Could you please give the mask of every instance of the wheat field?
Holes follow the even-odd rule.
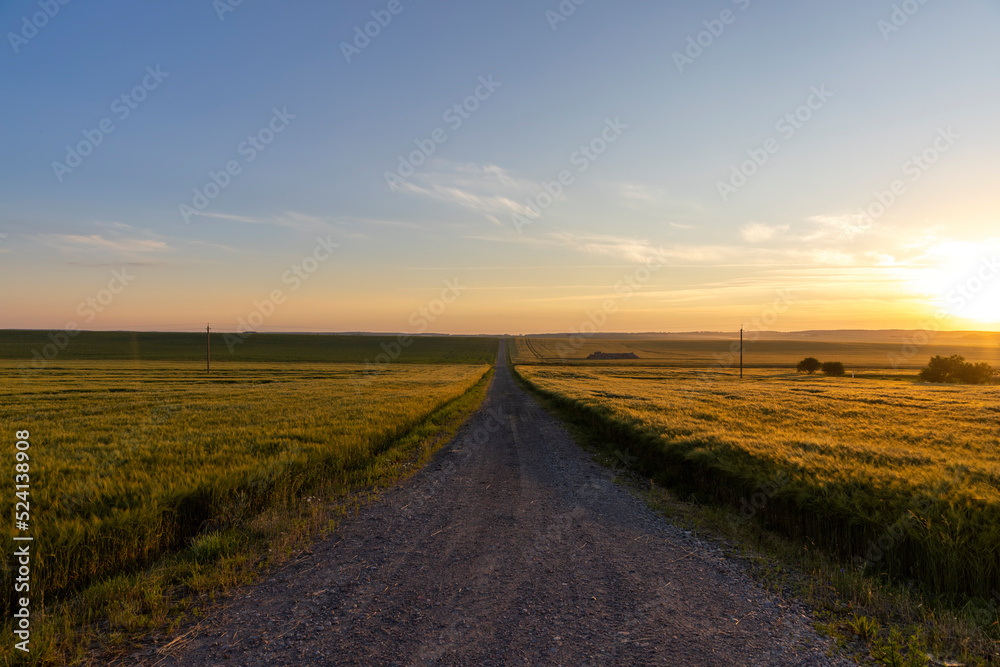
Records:
[[[928,385],[902,381],[800,376],[792,372],[755,370],[742,381],[732,373],[617,365],[573,367],[519,365],[516,369],[523,378],[585,419],[608,438],[619,438],[630,447],[649,476],[704,497],[712,496],[734,504],[746,515],[791,534],[813,540],[868,571],[917,580],[933,594],[984,597],[1000,587],[1000,404],[996,387]]]
[[[357,476],[379,454],[438,407],[464,394],[490,370],[483,364],[394,364],[375,374],[360,364],[231,364],[208,375],[190,364],[177,362],[67,361],[54,364],[37,376],[21,377],[14,362],[0,362],[0,379],[5,397],[0,412],[3,433],[30,430],[32,528],[38,553],[33,574],[34,599],[57,599],[100,579],[147,565],[167,552],[187,546],[197,537],[244,524],[264,507],[298,500],[322,479],[324,483]],[[13,493],[2,501],[9,516],[13,511]],[[9,534],[5,539],[9,554],[13,545]]]

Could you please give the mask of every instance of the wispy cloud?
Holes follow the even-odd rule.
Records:
[[[537,246],[563,246],[567,245],[565,241],[552,235],[546,236],[537,236],[520,235],[497,233],[499,234],[464,234],[459,237],[463,239],[506,244]]]
[[[422,226],[411,221],[379,219],[358,219],[351,222],[361,225],[381,227],[389,227],[418,230],[423,228]]]
[[[338,226],[334,219],[292,211],[283,211],[283,212],[265,217],[254,217],[223,213],[196,213],[196,215],[228,222],[243,223],[257,225],[269,225],[287,228],[303,232],[312,233],[332,230]]]
[[[648,240],[606,235],[591,235],[579,234],[567,231],[544,233],[536,236],[508,234],[465,234],[461,238],[490,242],[534,246],[545,246],[569,248],[585,254],[613,257],[632,263],[646,263],[669,255],[668,251],[653,246]]]
[[[414,176],[396,189],[401,192],[465,208],[479,213],[496,224],[508,224],[499,217],[514,214],[529,215],[528,206],[517,202],[537,193],[540,186],[535,182],[517,177],[497,165],[459,164],[439,163],[441,170]]]
[[[112,230],[116,233],[131,232],[135,231],[136,228],[130,225],[116,221],[99,221],[94,223],[94,225],[100,228]]]
[[[232,246],[223,244],[200,240],[188,240],[184,242],[187,246],[196,247],[200,247],[220,250],[229,253],[240,253],[241,250]]]
[[[854,253],[828,247],[804,248],[795,246],[779,248],[760,246],[713,244],[657,243],[645,238],[595,234],[581,234],[568,231],[560,231],[532,236],[497,233],[492,234],[465,235],[461,238],[488,242],[536,246],[557,246],[567,248],[586,255],[610,257],[632,264],[659,262],[674,266],[713,266],[772,267],[776,266],[799,267],[844,267],[886,265],[886,256],[860,250]]]
[[[91,224],[101,231],[95,233],[41,233],[25,235],[25,238],[35,240],[60,255],[70,264],[101,266],[108,264],[122,264],[137,265],[153,263],[160,257],[167,255],[175,249],[161,236],[150,231],[137,229],[131,225],[112,221],[98,221]]]
[[[637,182],[611,184],[612,193],[619,205],[639,212],[663,216],[679,216],[683,218],[704,213],[704,207],[700,202],[681,193],[671,191],[661,185]]]
[[[342,224],[336,218],[319,216],[291,211],[285,211],[272,217],[269,223],[306,233],[316,233],[333,231],[341,228]]]
[[[655,202],[659,200],[663,193],[662,189],[641,184],[631,183],[627,183],[618,185],[618,193],[620,198],[628,202],[643,204],[647,204]]]
[[[351,227],[364,227],[369,226],[421,229],[420,225],[408,220],[394,220],[388,219],[322,216],[293,211],[284,211],[263,218],[223,213],[196,213],[198,215],[223,221],[285,228],[308,234],[337,231],[348,237],[367,238],[366,234],[346,231]]]
[[[268,221],[264,219],[251,217],[232,214],[220,213],[201,212],[195,211],[192,215],[203,217],[218,219],[235,222],[239,222],[255,224],[262,224]]]
[[[779,225],[773,226],[755,222],[751,222],[743,226],[740,231],[743,239],[749,243],[758,243],[769,240],[776,236],[777,234],[787,232],[790,226],[786,225]]]
[[[579,251],[591,254],[604,255],[620,258],[632,262],[647,263],[665,259],[670,254],[665,249],[656,247],[647,240],[603,235],[592,235],[582,236],[564,232],[555,235]]]
[[[803,241],[835,243],[850,241],[854,239],[867,229],[858,214],[839,214],[833,215],[825,214],[809,217],[808,221],[815,224],[815,229],[804,237]]]
[[[634,263],[646,263],[659,262],[678,265],[697,264],[729,263],[744,259],[741,248],[733,246],[711,245],[671,244],[659,245],[647,239],[604,235],[579,235],[567,232],[561,232],[550,235],[555,238],[583,253],[613,257]]]
[[[141,267],[158,265],[158,262],[128,261],[67,261],[66,264],[70,266],[78,266],[90,268],[119,268],[123,266],[141,266]]]
[[[511,216],[518,215],[530,220],[537,220],[541,195],[550,196],[543,183],[522,177],[509,170],[494,164],[456,163],[437,161],[432,170],[416,174],[394,188],[398,192],[474,211],[499,226],[511,227]],[[622,209],[630,209],[660,216],[683,216],[696,211],[698,206],[672,197],[660,187],[639,183],[607,183],[595,185],[606,189],[608,200]],[[560,201],[568,197],[573,188],[564,188],[553,200]],[[675,229],[690,229],[694,227],[680,223],[671,223]]]
[[[46,234],[38,236],[40,240],[65,250],[73,251],[86,250],[108,250],[123,253],[144,253],[165,251],[170,249],[167,243],[161,240],[129,238],[108,239],[98,234],[89,235],[57,234]]]

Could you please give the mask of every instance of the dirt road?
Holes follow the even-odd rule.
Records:
[[[502,361],[483,407],[426,468],[341,527],[331,539],[315,545],[310,556],[284,568],[219,610],[177,654],[135,656],[146,663],[178,666],[239,665],[735,665],[810,665],[843,664],[824,656],[828,646],[811,629],[801,610],[764,592],[730,562],[671,526],[610,480],[613,474],[590,460],[561,425],[516,385]]]

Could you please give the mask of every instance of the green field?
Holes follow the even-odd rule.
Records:
[[[213,333],[211,337],[212,362],[219,364],[234,362],[332,362],[385,364],[387,360],[393,363],[459,363],[492,364],[495,359],[497,340],[489,337],[415,336],[411,337],[354,335],[297,334],[252,334],[243,338],[233,334]],[[31,370],[31,362],[76,360],[188,361],[202,364],[206,357],[206,333],[114,332],[79,332],[72,336],[63,332],[0,330],[0,359],[20,360]]]
[[[254,334],[229,352],[221,334],[213,335],[213,372],[204,373],[204,334],[79,333],[50,359],[31,367],[32,352],[52,342],[47,332],[0,332],[0,429],[11,440],[16,430],[30,430],[32,534],[37,536],[32,598],[63,610],[48,618],[35,664],[60,664],[109,631],[130,637],[171,622],[165,599],[213,590],[213,573],[249,567],[255,557],[249,544],[279,540],[318,495],[332,501],[377,482],[420,453],[414,439],[431,437],[442,428],[434,416],[454,405],[453,418],[469,412],[481,398],[498,347],[495,337],[416,337],[401,344],[397,337]],[[998,364],[996,347],[927,345],[895,372],[887,361],[898,343],[763,340],[748,346],[746,379],[722,360],[732,341],[615,339],[512,338],[508,349],[520,375],[586,427],[591,435],[631,452],[642,474],[693,497],[729,504],[760,525],[820,547],[854,570],[897,581],[911,581],[930,596],[961,603],[1000,590],[1000,406],[996,387],[935,386],[916,382],[916,371],[934,354],[963,354],[972,360]],[[847,378],[803,377],[790,370],[805,355],[846,363]],[[596,362],[581,359],[594,351],[638,353],[640,361]],[[3,569],[5,590],[13,590],[11,569]],[[15,497],[8,493],[3,509],[12,516]],[[13,528],[5,536],[5,549],[13,550]]]
[[[863,570],[902,580],[915,580],[927,593],[955,599],[987,598],[1000,587],[1000,406],[996,387],[916,384],[910,382],[800,376],[794,373],[755,370],[742,381],[726,373],[606,364],[589,368],[521,365],[516,368],[524,379],[574,413],[606,440],[617,441],[634,453],[643,472],[667,486],[730,503],[766,526],[814,542]]]
[[[512,359],[515,363],[536,364],[583,364],[606,363],[585,360],[595,350],[609,353],[634,352],[640,360],[615,362],[621,365],[695,367],[713,370],[739,368],[739,339],[665,339],[646,339],[638,337],[592,338],[518,337],[513,339]],[[798,361],[810,355],[824,361],[842,361],[849,369],[883,369],[920,370],[932,356],[960,354],[973,362],[986,362],[1000,367],[1000,345],[935,344],[935,338],[930,338],[928,344],[908,347],[904,343],[868,342],[838,342],[826,340],[761,340],[754,342],[748,335],[744,347],[744,363],[747,368],[793,368]]]
[[[70,362],[51,368],[39,379],[12,382],[9,362],[0,367],[0,375],[7,378],[0,418],[6,434],[23,429],[31,431],[31,493],[38,547],[46,556],[37,564],[38,587],[49,597],[77,590],[98,578],[145,564],[170,550],[181,547],[207,528],[226,528],[280,499],[301,497],[322,476],[330,478],[363,467],[434,409],[466,392],[489,368],[479,365],[402,365],[388,369],[364,385],[356,385],[364,367],[355,365],[262,365],[204,376],[174,362],[138,367],[123,362]],[[3,501],[8,517],[14,509],[10,493]]]
[[[26,375],[14,351],[39,344],[38,334],[0,338],[0,348],[16,358],[0,361],[0,427],[13,451],[14,433],[29,430],[31,534],[35,537],[30,587],[38,626],[33,664],[55,664],[80,659],[92,637],[131,636],[170,621],[184,592],[212,591],[216,581],[253,566],[255,549],[268,551],[285,533],[304,534],[324,528],[296,524],[322,519],[309,505],[318,499],[335,508],[339,499],[399,474],[445,431],[456,427],[482,398],[497,348],[496,338],[415,338],[391,363],[364,363],[388,338],[332,336],[251,337],[240,351],[257,358],[272,354],[278,361],[237,360],[213,364],[211,375],[204,372],[203,359],[187,361],[183,347],[194,340],[184,335],[82,334],[42,368]],[[13,571],[4,567],[2,586],[11,594]],[[12,517],[16,498],[8,492],[2,510]],[[13,551],[14,526],[3,537],[8,555]],[[297,357],[337,359],[338,363],[289,361]]]

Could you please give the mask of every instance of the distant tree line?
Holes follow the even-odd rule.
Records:
[[[995,373],[994,369],[987,363],[974,364],[966,361],[962,355],[953,355],[949,357],[936,356],[931,359],[929,365],[920,372],[919,377],[922,381],[940,383],[983,384],[990,382]]]
[[[925,382],[965,384],[983,384],[990,383],[998,372],[987,363],[980,363],[974,364],[966,361],[962,355],[953,355],[949,357],[936,356],[931,359],[929,365],[920,372],[919,379]],[[813,357],[807,357],[798,363],[796,368],[799,373],[813,374],[820,370],[828,376],[835,377],[845,376],[845,368],[842,362],[821,362]]]
[[[813,374],[817,371],[822,370],[825,375],[833,377],[841,377],[845,375],[846,371],[843,363],[838,361],[828,362],[821,362],[817,359],[812,357],[808,357],[797,364],[797,371],[801,373]]]

